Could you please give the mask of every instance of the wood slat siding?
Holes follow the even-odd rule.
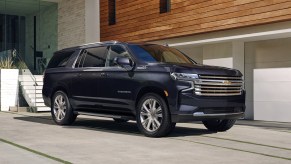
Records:
[[[249,26],[269,23],[282,21],[291,20],[291,0],[172,0],[170,13],[159,14],[159,0],[116,0],[116,24],[109,26],[108,23],[108,0],[100,0],[101,41],[110,40],[133,41],[149,41],[184,36],[215,31]]]

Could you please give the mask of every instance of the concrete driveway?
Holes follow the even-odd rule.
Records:
[[[136,164],[143,163],[147,164],[152,163],[163,163],[167,164],[176,163],[254,163],[272,163],[276,164],[280,163],[291,163],[291,123],[283,123],[252,121],[238,121],[237,125],[227,132],[217,133],[211,133],[206,130],[203,125],[196,123],[178,124],[175,130],[169,137],[161,138],[147,138],[140,134],[136,126],[135,122],[123,123],[116,123],[109,119],[83,116],[79,117],[73,126],[58,126],[53,123],[48,113],[35,114],[33,113],[8,113],[0,112],[0,163],[37,163],[94,163],[107,164],[116,163],[132,163]]]

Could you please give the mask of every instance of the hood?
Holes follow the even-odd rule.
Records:
[[[212,75],[231,76],[242,76],[241,72],[238,70],[224,67],[214,66],[205,65],[199,64],[160,64],[160,66],[165,66],[165,67],[169,66],[171,68],[171,72],[184,73],[188,73],[204,75]]]

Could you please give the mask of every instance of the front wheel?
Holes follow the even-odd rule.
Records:
[[[157,94],[153,93],[148,93],[142,97],[138,103],[137,112],[137,124],[139,129],[145,136],[152,137],[160,137],[168,135],[172,130],[175,127],[175,123],[173,123],[172,124],[169,110],[165,101],[162,97]]]
[[[211,120],[203,121],[204,126],[209,130],[211,131],[220,132],[226,131],[228,130],[235,124],[236,120],[226,119],[224,120]]]
[[[66,93],[62,91],[57,91],[54,95],[52,101],[51,111],[52,117],[55,123],[59,125],[68,125],[72,124],[75,120],[77,116],[77,115],[74,114],[70,104]]]

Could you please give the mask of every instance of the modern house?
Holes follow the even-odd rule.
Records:
[[[244,75],[245,87],[247,91],[246,111],[246,119],[291,122],[291,17],[291,0],[186,0],[156,0],[150,1],[140,0],[9,0],[0,0],[0,54],[16,48],[33,73],[41,73],[38,60],[44,58],[48,61],[51,57],[53,51],[70,46],[92,42],[111,40],[142,42],[152,42],[172,46],[184,52],[199,63],[229,67],[239,69]]]

